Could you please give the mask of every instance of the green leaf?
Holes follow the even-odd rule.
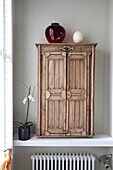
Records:
[[[26,122],[26,124],[33,123],[32,121],[28,121],[30,122]]]
[[[18,125],[18,124],[23,125],[24,123],[17,121],[13,122]]]
[[[31,124],[33,125],[33,122],[26,122],[27,127],[30,123]]]
[[[33,125],[33,122],[31,121],[23,123],[18,121],[13,122],[16,124],[16,128],[25,129]]]
[[[29,127],[33,125],[33,123],[29,124],[26,126]]]
[[[31,124],[29,125],[26,126],[29,127],[33,125],[34,124]]]
[[[23,126],[17,126],[17,128],[22,129],[23,129]]]
[[[24,124],[24,123],[16,121],[14,123],[16,124],[16,128],[23,128]]]

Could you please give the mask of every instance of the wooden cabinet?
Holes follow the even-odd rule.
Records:
[[[67,44],[61,43],[59,44],[36,44],[38,51],[38,111],[37,132],[37,136],[40,137],[92,137],[94,134],[94,87],[95,55],[95,51],[96,43],[81,43],[77,44],[73,43]]]

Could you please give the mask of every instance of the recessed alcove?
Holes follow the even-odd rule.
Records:
[[[13,88],[14,102],[14,120],[19,121],[24,120],[26,111],[26,107],[22,104],[22,100],[26,94],[26,90],[23,86],[22,81],[29,85],[37,85],[37,50],[34,43],[47,43],[44,32],[46,27],[53,22],[58,22],[65,27],[66,31],[66,38],[64,42],[73,42],[72,36],[75,31],[80,30],[84,35],[84,42],[89,43],[98,43],[98,46],[96,48],[96,62],[95,66],[96,70],[95,75],[95,135],[93,138],[75,139],[65,139],[64,144],[66,147],[70,147],[69,143],[73,145],[73,147],[77,147],[82,149],[84,147],[90,147],[90,151],[94,152],[96,147],[100,148],[96,150],[97,155],[103,154],[109,152],[113,152],[112,147],[113,149],[113,47],[113,0],[97,0],[93,1],[85,0],[87,1],[79,0],[81,1],[74,0],[70,1],[60,0],[56,1],[50,0],[49,2],[36,0],[30,1],[14,0],[13,9],[13,37],[14,47],[13,62],[13,80],[14,84]],[[54,144],[53,148],[56,148],[57,143],[58,139],[38,139],[34,136],[28,141],[18,141],[17,134],[14,137],[14,142],[16,157],[19,161],[20,152],[27,146],[27,149],[25,148],[26,153],[29,155],[35,151],[31,148],[34,146],[40,147],[41,151],[41,146],[46,148],[46,151],[51,151],[52,140]],[[37,115],[37,101],[31,105],[29,119],[34,122],[34,126],[32,131],[35,135],[36,129]],[[16,162],[14,169],[18,169],[17,168],[20,162]],[[62,152],[63,146],[59,146]],[[26,165],[24,165],[23,169],[26,169]],[[14,132],[18,132],[17,131],[14,127]],[[50,148],[48,149],[47,144]]]

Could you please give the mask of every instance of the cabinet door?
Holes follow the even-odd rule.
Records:
[[[46,127],[45,135],[48,136],[65,136],[65,124],[66,106],[66,53],[64,52],[51,52],[45,54],[46,62],[45,60],[46,66],[45,76],[46,78],[46,112],[45,110],[46,116],[46,124],[45,129]]]
[[[88,108],[86,99],[86,97],[88,101],[87,91],[88,71],[87,73],[88,67],[87,54],[82,52],[81,53],[77,52],[73,53],[69,52],[68,54],[67,61],[67,107],[66,126],[66,135],[73,136],[86,136],[87,134],[87,117],[88,119],[87,112]]]

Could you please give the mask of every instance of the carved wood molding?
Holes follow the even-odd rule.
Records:
[[[54,99],[61,100],[61,96],[63,99],[66,99],[66,90],[55,89],[51,90],[46,90],[46,99],[50,99],[51,96],[51,100],[56,100]]]
[[[46,99],[49,99],[50,97],[50,93],[47,89],[46,91]]]
[[[68,52],[75,49],[74,48],[74,47],[69,46],[65,46],[61,48],[59,49],[64,51],[67,52]]]
[[[67,91],[67,99],[69,99],[72,95],[70,91]]]
[[[66,99],[66,91],[64,89],[61,93],[62,98],[65,99]]]

